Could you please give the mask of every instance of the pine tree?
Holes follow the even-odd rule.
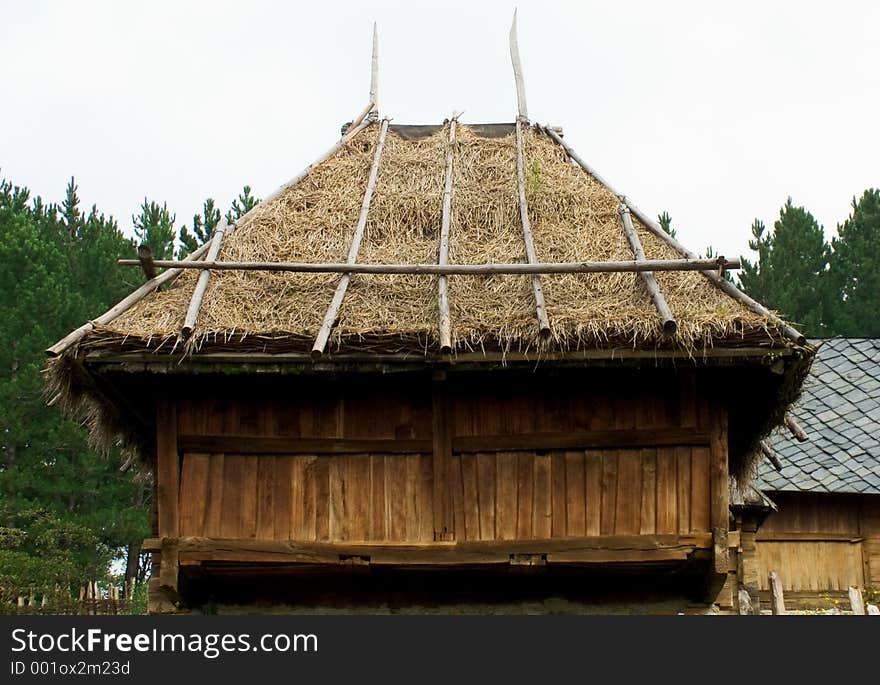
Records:
[[[829,247],[825,241],[822,228],[811,214],[802,207],[793,206],[791,198],[787,198],[772,233],[767,233],[764,224],[756,219],[751,228],[753,238],[749,242],[749,248],[759,254],[754,264],[744,259],[740,276],[740,285],[750,296],[781,313],[788,319],[800,326],[805,334],[815,336],[827,335],[830,330],[825,316],[828,305],[828,273]]]
[[[662,229],[673,238],[676,238],[676,231],[671,225],[671,217],[668,212],[664,211],[662,214],[658,215],[658,221]]]
[[[852,198],[852,214],[838,228],[838,237],[832,240],[833,252],[830,259],[830,278],[835,306],[831,314],[834,327],[839,335],[870,337],[880,337],[880,320],[877,316],[877,309],[880,304],[880,189],[867,189],[860,199]]]
[[[72,175],[66,189],[66,197],[62,204],[62,215],[70,238],[74,239],[82,226],[82,216],[79,207],[80,201],[77,192],[78,188]]]
[[[231,224],[249,211],[258,204],[260,200],[251,195],[251,186],[245,185],[242,192],[237,199],[233,200],[230,211],[226,215],[227,222]]]
[[[185,224],[180,228],[178,258],[183,258],[208,241],[212,237],[214,230],[219,223],[221,216],[220,210],[216,208],[213,198],[208,198],[203,204],[202,214],[193,215],[192,232],[190,232]]]
[[[170,214],[165,203],[160,207],[155,201],[149,201],[145,198],[141,208],[140,214],[132,216],[136,237],[140,244],[146,244],[151,248],[154,259],[161,260],[174,258],[174,247],[175,235],[174,224],[176,220],[176,215]]]

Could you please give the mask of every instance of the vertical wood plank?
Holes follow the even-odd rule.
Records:
[[[415,455],[419,470],[418,492],[419,520],[418,541],[423,542],[429,542],[434,540],[433,487],[433,457],[429,454]],[[456,490],[460,485],[459,463],[457,459],[450,458],[448,462],[449,476],[447,483],[453,495],[453,502],[459,499],[455,494]],[[460,518],[455,516],[455,504],[450,514],[452,517],[453,531],[457,530],[455,526]]]
[[[566,517],[566,535],[572,537],[585,535],[585,520],[586,510],[585,485],[584,451],[570,451],[565,453]]]
[[[176,406],[173,400],[162,399],[157,402],[156,415],[157,492],[159,533],[159,537],[179,537],[179,509],[180,467],[177,443],[177,427]]]
[[[657,496],[656,513],[656,534],[674,534],[678,532],[677,477],[677,465],[676,456],[673,448],[657,448],[656,453],[656,492]]]
[[[534,477],[532,529],[533,538],[540,539],[550,538],[552,533],[552,517],[553,513],[552,502],[552,494],[551,457],[547,455],[534,455]]]
[[[506,540],[514,539],[516,535],[517,519],[517,454],[513,452],[499,452],[496,456],[496,538]]]
[[[205,523],[210,455],[193,453],[184,455],[180,487],[179,516],[179,528],[181,536],[205,536]]]
[[[618,453],[614,450],[607,450],[602,452],[601,508],[600,535],[613,535],[616,528],[617,492],[618,468]]]
[[[476,453],[478,495],[480,523],[480,540],[494,540],[496,535],[495,524],[496,520],[495,501],[496,480],[495,475],[495,453]]]
[[[452,459],[450,460],[451,474],[450,480],[453,491],[453,504],[454,514],[453,518],[455,535],[455,540],[463,540],[468,539],[466,531],[465,501],[462,460],[460,456],[453,455]]]
[[[713,417],[710,447],[710,492],[711,512],[710,517],[714,540],[715,572],[720,573],[727,568],[728,560],[727,534],[729,526],[729,477],[728,454],[728,418],[726,406],[716,405],[713,409]]]
[[[533,503],[534,454],[529,452],[520,452],[517,456],[517,491],[516,495],[517,511],[516,537],[520,539],[532,539]]]
[[[552,500],[552,528],[551,533],[552,537],[565,537],[567,533],[566,506],[566,481],[565,456],[564,452],[554,451],[551,456]]]
[[[690,506],[691,484],[691,450],[687,447],[674,447],[677,470],[677,498],[678,530],[679,534],[688,534],[690,530]]]
[[[385,489],[385,456],[374,454],[369,456],[371,475],[371,493],[370,502],[371,510],[369,532],[369,539],[373,541],[387,540],[386,521],[386,509],[387,505]]]
[[[209,537],[222,537],[222,514],[225,502],[224,495],[225,478],[224,473],[224,454],[212,454],[209,458],[208,488],[205,506],[206,511],[205,522],[205,535]]]
[[[642,473],[640,451],[633,449],[619,450],[618,457],[618,467],[617,488],[614,533],[620,535],[631,535],[639,533],[641,514],[641,477]]]
[[[406,537],[405,503],[406,495],[406,464],[404,456],[385,456],[385,473],[386,477],[385,492],[387,505],[386,510],[387,514],[386,525],[390,541],[404,541]]]
[[[642,491],[640,526],[639,530],[640,534],[655,534],[657,526],[656,504],[657,500],[656,478],[657,460],[657,450],[652,448],[641,449],[642,473]]]
[[[225,455],[224,466],[223,503],[221,515],[221,529],[219,537],[228,538],[238,538],[245,537],[243,533],[244,528],[242,514],[244,462],[246,458],[240,455]]]
[[[710,452],[708,448],[700,447],[692,447],[691,452],[692,463],[691,468],[691,521],[690,528],[692,532],[705,532],[710,530]]]
[[[257,508],[258,459],[249,456],[242,457],[241,506],[241,537],[251,538],[256,537],[257,523]]]
[[[463,499],[463,509],[465,525],[465,540],[480,540],[480,522],[479,493],[476,457],[473,453],[464,453],[460,455],[461,464]]]
[[[585,463],[585,536],[597,536],[601,534],[602,503],[602,452],[588,451],[584,453]]]
[[[330,541],[330,479],[329,458],[313,456],[313,461],[309,464],[314,482],[314,495],[312,502],[315,512],[315,540],[320,541]]]
[[[406,541],[418,541],[420,529],[419,520],[419,501],[421,472],[419,454],[407,454],[402,458],[405,465],[405,485],[404,508],[405,537]]]
[[[449,480],[451,472],[452,450],[452,428],[449,392],[444,373],[436,376],[432,383],[433,436],[433,495],[432,500],[434,536],[436,540],[454,539],[454,520],[453,495]]]
[[[370,456],[366,454],[356,454],[349,457],[345,474],[346,479],[345,486],[346,491],[349,540],[358,541],[366,541],[369,537],[371,506],[370,500],[372,492],[371,483],[371,471]]]
[[[271,455],[261,455],[256,458],[257,464],[257,482],[256,486],[257,500],[256,527],[255,536],[260,539],[272,539],[274,535],[274,517],[277,515],[287,521],[289,516],[287,511],[282,512],[277,510],[275,504],[275,471],[276,457]]]
[[[350,458],[347,454],[325,458],[328,463],[329,493],[329,539],[333,542],[350,540],[348,527],[349,519],[347,508],[345,474],[347,463]]]
[[[293,473],[293,456],[277,456],[275,460],[275,479],[272,485],[274,490],[273,499],[275,509],[273,521],[273,537],[277,540],[287,540],[291,538],[293,511],[292,489]]]

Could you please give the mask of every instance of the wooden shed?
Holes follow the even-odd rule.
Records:
[[[757,568],[763,600],[767,602],[767,573],[774,569],[780,576],[789,606],[830,607],[836,601],[845,602],[849,586],[880,591],[880,341],[874,339],[838,338],[813,342],[819,349],[802,396],[790,411],[806,434],[801,442],[784,433],[773,434],[767,441],[781,467],[778,471],[768,462],[761,463],[757,485],[775,502],[778,511],[772,513],[757,531]]]
[[[363,582],[400,588],[421,572],[432,576],[419,590],[427,602],[453,577],[512,594],[533,587],[589,587],[600,597],[612,587],[644,587],[712,600],[728,573],[729,477],[750,474],[755,444],[780,422],[808,370],[813,351],[799,333],[735,288],[725,277],[738,260],[699,259],[607,183],[566,144],[559,129],[528,122],[523,97],[515,123],[400,125],[377,117],[372,101],[324,156],[232,225],[219,226],[210,242],[181,262],[143,262],[164,271],[112,309],[50,348],[49,380],[55,400],[86,417],[98,443],[121,443],[140,455],[155,473],[154,570],[150,610],[169,611],[214,600],[234,588],[270,603],[295,588],[301,601],[321,591],[339,598],[341,584],[354,575]]]

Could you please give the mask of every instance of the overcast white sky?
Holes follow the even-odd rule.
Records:
[[[400,123],[439,123],[454,110],[465,110],[464,122],[513,121],[517,107],[506,39],[513,9],[518,4],[520,44],[531,120],[564,126],[567,141],[603,175],[650,215],[668,209],[684,243],[700,253],[709,243],[727,255],[746,254],[750,223],[756,216],[771,224],[788,195],[813,212],[830,236],[848,213],[851,197],[880,182],[880,2],[560,2],[551,0],[508,2],[192,2],[27,2],[0,0],[0,62],[4,67],[0,120],[0,174],[52,201],[61,201],[67,177],[75,174],[84,203],[114,214],[127,231],[143,197],[165,202],[187,223],[209,195],[226,207],[245,182],[262,198],[333,144],[341,126],[362,108],[368,95],[371,23],[378,20],[380,39],[380,111]]]

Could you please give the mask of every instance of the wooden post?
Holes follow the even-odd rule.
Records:
[[[516,160],[520,216],[528,264],[539,264],[534,244],[528,213],[525,191],[523,138],[522,133],[522,122],[518,119],[516,123]],[[551,332],[540,276],[535,273],[532,277],[532,286],[536,307],[536,311],[539,327],[539,334],[543,337],[548,337]]]
[[[160,399],[157,404],[156,428],[157,486],[158,521],[158,537],[179,537],[179,518],[178,511],[180,467],[177,440],[177,429],[176,406],[173,400]]]
[[[716,402],[711,406],[712,420],[710,443],[710,457],[711,461],[710,474],[710,518],[713,537],[713,567],[710,571],[710,578],[708,590],[708,599],[713,600],[725,581],[729,568],[728,532],[730,515],[729,510],[728,442],[727,438],[728,420],[726,407]],[[701,395],[701,401],[710,401],[708,397]]]
[[[527,120],[528,116],[526,98],[524,86],[523,73],[518,46],[517,23],[517,11],[515,10],[512,24],[509,36],[509,42],[510,54],[514,73],[517,97],[518,111],[518,120]]]
[[[784,615],[787,613],[785,607],[783,590],[781,581],[776,571],[769,571],[769,581],[771,596],[771,610],[773,615]]]
[[[451,202],[453,179],[453,166],[456,125],[455,112],[450,122],[450,128],[446,161],[445,178],[438,264],[447,266],[448,262],[451,215]],[[451,328],[448,295],[448,276],[441,274],[438,279],[439,327],[441,353],[447,354],[452,352]]]
[[[208,285],[211,273],[210,268],[201,271],[190,302],[181,331],[181,338],[187,339],[193,332]],[[224,235],[228,226],[226,219],[222,218],[216,227],[211,239],[209,249],[206,257],[206,261],[216,261],[219,255]]]
[[[435,541],[455,541],[454,507],[451,472],[453,464],[451,406],[445,371],[437,371],[432,381],[432,407],[433,411],[432,432],[433,482],[432,486],[433,498],[434,536]]]
[[[865,606],[860,588],[851,585],[848,590],[848,594],[852,610],[854,615],[866,615]]]
[[[653,273],[649,271],[641,271],[641,278],[660,316],[664,335],[673,336],[677,330],[677,324],[665,299]],[[629,210],[623,203],[618,210],[621,218],[625,233],[636,261],[645,263],[646,257],[641,242],[633,226]]]
[[[350,245],[347,264],[355,264],[363,237],[372,196],[377,180],[378,172],[389,122],[386,118],[382,123],[376,148],[373,162],[361,208],[360,216]],[[313,358],[320,357],[323,353],[333,327],[337,318],[351,278],[351,272],[345,272],[342,276],[329,306],[311,352]]]
[[[372,104],[371,114],[378,111],[378,40],[377,25],[374,21],[373,32],[372,47],[371,70],[370,95],[370,101]]]
[[[739,525],[740,539],[740,546],[738,558],[738,578],[740,585],[740,592],[746,592],[750,599],[751,614],[760,614],[760,588],[756,541],[757,523],[752,516],[744,516]]]
[[[151,280],[157,277],[157,271],[153,259],[152,251],[149,245],[145,243],[139,246],[137,250],[140,263],[143,271],[147,279]]]

